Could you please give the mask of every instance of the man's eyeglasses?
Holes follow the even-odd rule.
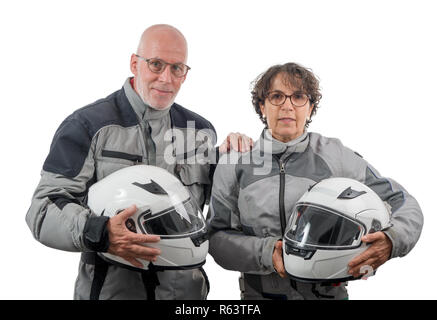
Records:
[[[163,72],[168,64],[169,66],[170,64],[170,69],[172,74],[176,77],[181,78],[179,77],[184,77],[191,68],[188,66],[182,63],[174,63],[172,64],[164,61],[164,60],[157,58],[153,58],[147,59],[141,56],[137,55],[134,55],[137,57],[145,61],[147,64],[151,72],[159,74]]]
[[[296,92],[291,95],[287,95],[284,93],[280,91],[273,91],[268,93],[267,98],[270,102],[272,104],[276,106],[282,106],[285,102],[287,98],[290,98],[290,102],[296,107],[302,107],[307,103],[310,98],[310,96],[304,93],[300,92]]]

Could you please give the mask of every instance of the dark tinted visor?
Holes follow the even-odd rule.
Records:
[[[363,226],[359,223],[344,216],[338,213],[321,208],[309,205],[301,205],[296,207],[291,218],[291,225],[289,230],[286,234],[286,238],[299,243],[299,247],[307,245],[322,247],[346,247],[355,246],[363,231]]]
[[[190,199],[181,204],[159,213],[154,214],[149,211],[140,216],[140,223],[145,233],[163,236],[177,236],[190,234],[201,230],[205,225],[202,214],[197,210],[197,206],[194,205]]]

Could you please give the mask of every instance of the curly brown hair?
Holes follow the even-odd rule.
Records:
[[[263,123],[267,126],[267,122],[261,111],[260,104],[264,105],[268,93],[276,76],[281,73],[285,75],[284,79],[288,85],[292,85],[310,96],[310,102],[313,106],[310,118],[304,126],[308,127],[314,114],[316,113],[319,107],[319,103],[322,97],[319,86],[319,81],[312,71],[298,64],[290,62],[285,64],[272,66],[266,71],[258,76],[252,83],[253,88],[251,92],[253,107]]]

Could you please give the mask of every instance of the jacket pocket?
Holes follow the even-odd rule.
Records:
[[[142,163],[143,159],[143,155],[132,154],[119,151],[106,150],[102,150],[100,156],[96,157],[95,168],[97,176],[97,181],[120,169],[141,163]]]
[[[121,152],[118,151],[102,150],[102,157],[112,158],[119,159],[123,159],[135,162],[142,162],[143,158],[142,155],[137,155]]]

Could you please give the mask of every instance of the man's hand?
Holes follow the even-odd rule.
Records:
[[[283,244],[281,240],[278,240],[275,244],[274,250],[272,258],[273,262],[273,265],[276,271],[279,275],[280,277],[284,278],[286,277],[285,268],[283,263],[282,244]]]
[[[229,152],[231,149],[235,151],[242,152],[248,152],[253,146],[253,140],[249,137],[243,134],[237,133],[230,133],[220,146],[219,149],[219,153],[223,154]]]
[[[162,252],[158,249],[144,246],[145,243],[155,243],[159,241],[160,237],[156,235],[147,235],[131,232],[126,226],[126,220],[134,214],[137,210],[136,206],[132,204],[132,206],[124,210],[118,214],[112,217],[108,220],[107,227],[110,245],[108,249],[108,252],[123,258],[138,268],[142,268],[143,264],[136,259],[142,259],[153,262],[157,260],[157,256]]]
[[[368,270],[369,265],[373,270],[375,270],[389,259],[391,254],[392,246],[392,242],[383,232],[379,231],[365,236],[361,240],[366,243],[371,243],[370,247],[358,256],[351,260],[348,265],[349,269],[349,273],[355,277],[358,277],[364,274],[359,270]]]

